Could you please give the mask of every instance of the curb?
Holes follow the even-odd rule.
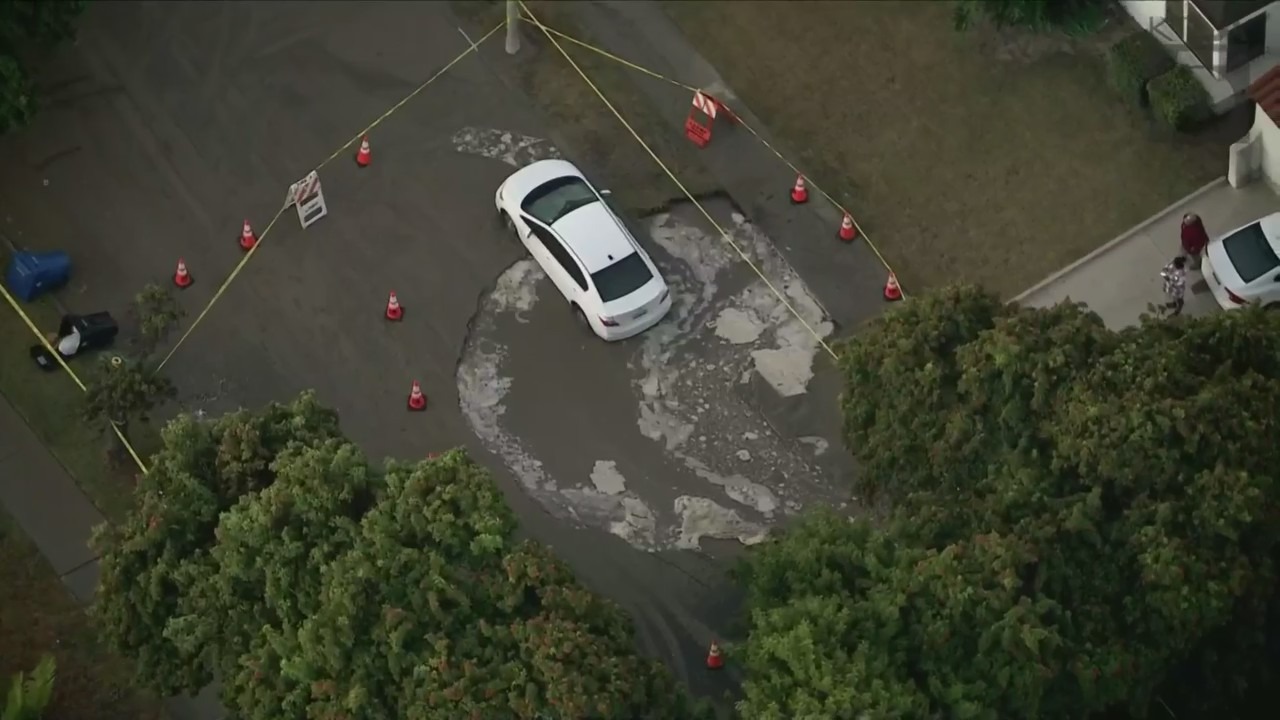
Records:
[[[1082,266],[1109,252],[1118,245],[1130,239],[1181,206],[1188,204],[1201,196],[1226,184],[1228,179],[1223,175],[1194,191],[1136,225],[1110,241],[1057,271],[1008,301],[1008,303],[1017,303],[1050,285]]]

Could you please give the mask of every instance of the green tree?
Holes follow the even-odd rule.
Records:
[[[97,371],[91,376],[83,399],[82,414],[87,423],[101,432],[107,443],[106,449],[107,461],[119,467],[129,462],[127,443],[130,438],[130,429],[140,422],[149,422],[151,412],[157,405],[176,396],[176,389],[170,380],[158,370],[153,361],[146,359],[137,360],[105,355],[99,357]]]
[[[905,716],[1077,718],[1122,707],[1143,713],[1157,694],[1194,709],[1193,697],[1222,711],[1243,686],[1266,682],[1268,642],[1275,643],[1277,520],[1276,468],[1280,422],[1280,314],[1254,311],[1150,322],[1118,333],[1107,330],[1095,315],[1071,304],[1043,310],[1009,306],[976,289],[959,287],[912,301],[842,347],[846,441],[866,471],[862,484],[889,499],[895,509],[880,526],[817,518],[755,553],[744,570],[753,610],[747,657],[746,717],[802,716],[830,699],[831,687],[856,687],[846,718],[861,712]]]
[[[186,314],[174,294],[169,288],[149,283],[134,298],[133,311],[137,321],[144,354],[150,355]]]
[[[216,674],[224,680],[225,700],[245,720],[295,718],[491,718],[495,717],[694,718],[701,712],[659,666],[636,655],[629,621],[616,606],[589,592],[544,547],[515,539],[516,521],[487,473],[459,450],[413,464],[391,462],[376,468],[337,433],[336,423],[307,396],[297,402],[298,420],[288,420],[289,409],[275,406],[262,415],[243,413],[208,424],[180,418],[165,431],[165,447],[143,485],[131,532],[104,531],[98,542],[104,554],[99,610],[112,646],[139,660],[143,678],[162,692],[194,691]],[[252,459],[250,472],[227,458]]]
[[[29,675],[19,672],[13,678],[0,715],[0,720],[40,720],[52,699],[56,668],[56,661],[52,655],[45,655]]]
[[[84,416],[88,422],[105,430],[113,423],[124,429],[136,421],[149,422],[149,413],[162,401],[174,397],[176,389],[168,378],[155,369],[152,364],[144,361],[127,360],[120,356],[100,356],[98,370],[85,395]]]
[[[31,80],[19,56],[34,47],[51,45],[74,38],[74,23],[88,4],[83,0],[5,0],[0,6],[0,133],[25,125],[35,112],[36,106]]]
[[[162,430],[162,446],[135,491],[135,509],[123,523],[97,527],[92,545],[100,554],[101,579],[94,609],[104,638],[114,649],[135,660],[140,680],[165,695],[197,691],[212,679],[217,662],[220,617],[201,617],[201,601],[210,595],[203,590],[218,569],[212,553],[217,544],[220,518],[244,497],[271,486],[275,479],[274,460],[291,447],[320,445],[339,436],[337,415],[317,403],[313,394],[306,393],[287,405],[273,404],[259,412],[239,411],[205,423],[184,414]]]
[[[111,430],[113,424],[128,439],[130,426],[138,422],[148,422],[150,413],[158,405],[176,396],[176,389],[170,380],[160,372],[153,352],[184,314],[171,292],[154,284],[148,284],[134,298],[133,311],[139,327],[141,358],[134,359],[118,356],[102,356],[97,371],[91,378],[84,400],[83,413],[86,421],[103,432],[109,443],[109,453],[113,460],[122,461],[125,449]]]

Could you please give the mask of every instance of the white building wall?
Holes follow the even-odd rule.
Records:
[[[1272,3],[1265,9],[1268,13],[1267,19],[1266,40],[1266,46],[1267,54],[1275,54],[1280,53],[1280,3]]]
[[[1255,120],[1253,130],[1258,136],[1260,148],[1262,174],[1273,186],[1280,185],[1280,127],[1259,107],[1255,107]]]
[[[1225,47],[1228,28],[1215,34],[1213,68],[1205,68],[1191,51],[1186,48],[1173,29],[1162,25],[1165,19],[1166,5],[1165,0],[1120,0],[1120,5],[1143,29],[1156,35],[1179,63],[1188,66],[1208,92],[1213,110],[1218,113],[1224,113],[1244,101],[1245,88],[1280,62],[1280,1],[1273,2],[1260,11],[1267,13],[1266,46],[1264,55],[1224,76],[1219,75],[1226,65]],[[1196,13],[1195,7],[1187,7],[1187,13]],[[1252,15],[1240,20],[1244,22],[1256,16]]]
[[[1138,22],[1140,26],[1149,31],[1164,20],[1166,7],[1164,0],[1121,0],[1120,4],[1126,12]]]

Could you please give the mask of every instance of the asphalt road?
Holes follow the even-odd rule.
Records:
[[[641,645],[702,691],[719,694],[731,678],[700,671],[707,641],[724,633],[736,598],[725,577],[726,559],[803,505],[842,500],[834,479],[846,471],[835,438],[834,375],[814,342],[686,207],[643,221],[651,251],[676,291],[676,307],[665,323],[633,341],[610,345],[581,334],[559,298],[493,217],[492,191],[514,165],[555,152],[529,106],[472,55],[372,132],[373,166],[358,170],[346,152],[321,170],[330,216],[303,232],[289,211],[169,366],[184,409],[214,414],[279,399],[311,387],[340,411],[346,431],[373,457],[413,458],[464,444],[493,469],[528,533],[556,548],[587,584],[617,600],[636,617]],[[180,296],[194,317],[241,257],[235,240],[245,217],[260,231],[281,204],[288,186],[468,46],[444,3],[119,3],[93,4],[77,47],[54,58],[40,82],[51,97],[34,128],[0,140],[9,162],[0,173],[0,206],[8,235],[34,249],[65,248],[75,257],[77,279],[62,299],[75,310],[109,309],[123,317],[129,298],[147,281],[166,282],[178,257],[185,258],[197,282]],[[800,279],[772,252],[768,239],[722,203],[712,208],[817,329],[830,330]],[[413,380],[421,381],[431,403],[425,414],[406,413],[405,398]],[[389,290],[395,290],[406,311],[404,322],[388,325],[380,316]]]

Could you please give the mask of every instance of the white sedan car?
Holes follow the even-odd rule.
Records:
[[[499,186],[494,201],[499,213],[577,313],[579,320],[605,341],[631,338],[658,323],[672,307],[669,288],[646,253],[604,200],[602,193],[593,187],[575,165],[563,160],[540,160],[517,171]]]
[[[1218,304],[1226,310],[1251,305],[1280,310],[1280,213],[1274,213],[1211,241],[1207,248],[1202,267],[1204,278]]]

